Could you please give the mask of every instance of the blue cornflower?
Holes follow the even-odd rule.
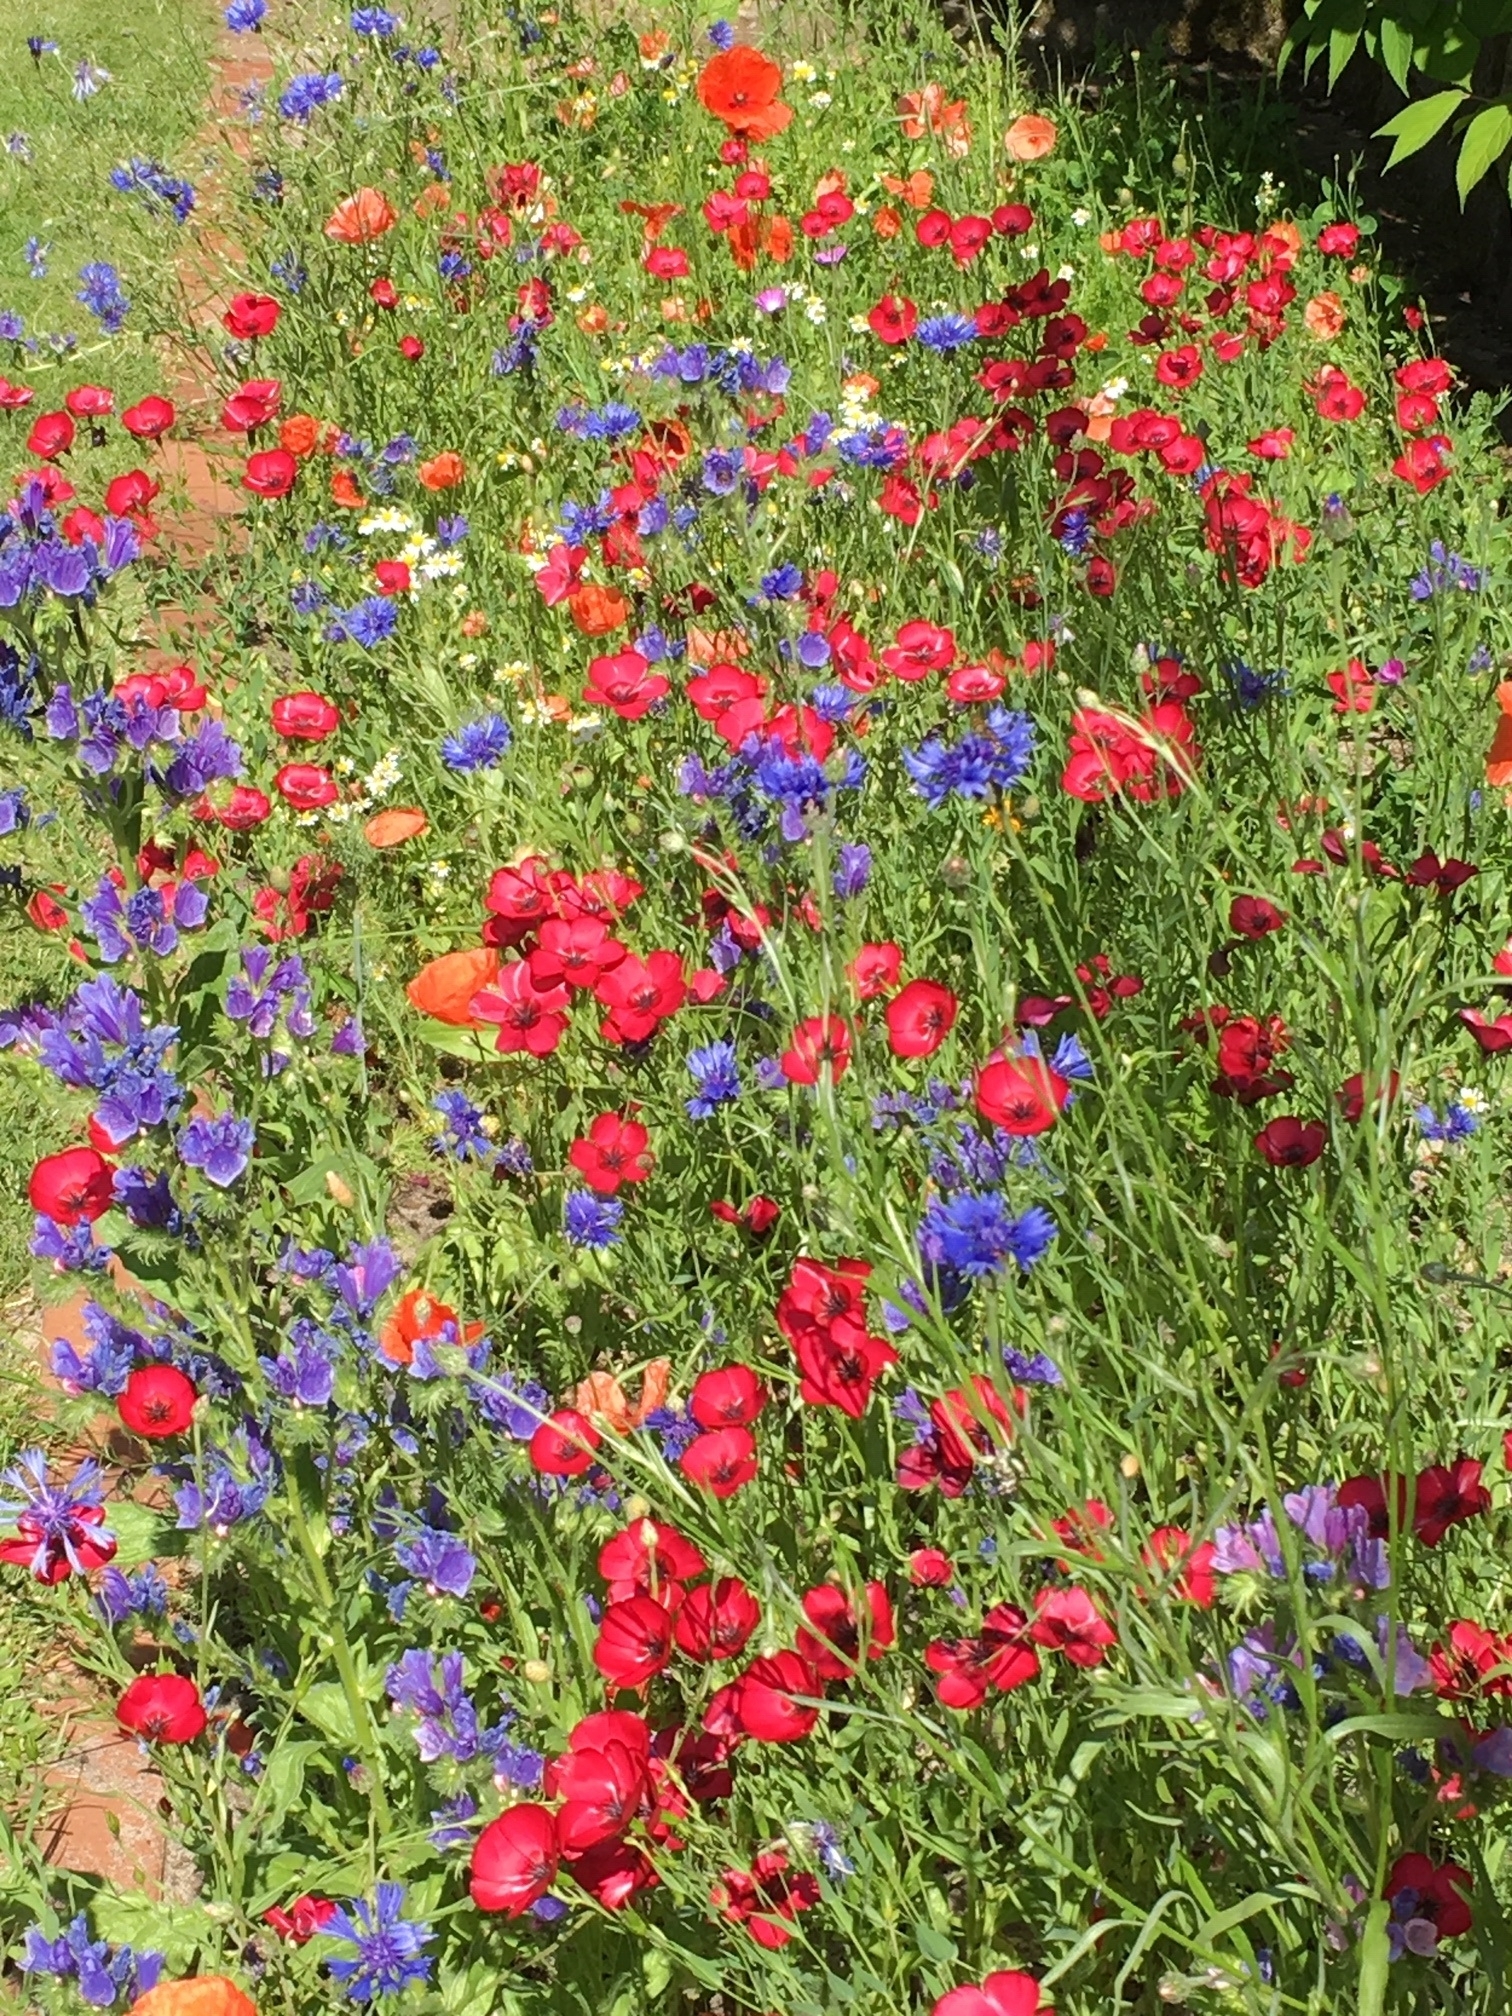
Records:
[[[433,1097],[432,1108],[444,1117],[445,1131],[431,1141],[433,1152],[463,1161],[473,1158],[488,1164],[496,1159],[498,1151],[482,1129],[483,1112],[458,1089],[443,1089]]]
[[[26,240],[23,250],[30,277],[37,279],[45,278],[47,273],[47,258],[52,246],[34,236]]]
[[[1011,1215],[1006,1199],[996,1194],[977,1195],[967,1192],[947,1200],[937,1199],[929,1205],[919,1231],[920,1254],[932,1268],[942,1267],[970,1279],[1000,1274],[1011,1260],[1026,1272],[1045,1254],[1055,1235],[1055,1221],[1040,1206],[1033,1206],[1017,1217]]]
[[[1258,671],[1241,660],[1223,662],[1221,669],[1238,706],[1247,711],[1259,709],[1269,698],[1285,696],[1287,675],[1283,670]]]
[[[0,310],[0,340],[18,343],[22,341],[25,331],[24,317],[19,312],[12,310]]]
[[[393,636],[398,628],[398,611],[392,599],[373,595],[349,610],[338,612],[325,631],[326,641],[334,642],[350,641],[370,651]]]
[[[316,110],[323,108],[339,98],[344,87],[344,81],[338,73],[303,73],[290,81],[279,98],[279,111],[284,118],[306,124]]]
[[[349,1909],[339,1909],[323,1929],[328,1937],[351,1943],[355,1957],[330,1959],[326,1963],[333,1978],[342,1984],[351,2000],[365,2002],[402,1991],[410,1982],[428,1981],[433,1961],[422,1950],[434,1937],[429,1925],[404,1919],[405,1888],[399,1883],[378,1883],[372,1905],[361,1899],[354,1899]]]
[[[741,1089],[735,1045],[727,1039],[688,1053],[687,1064],[697,1089],[694,1097],[685,1102],[687,1111],[694,1120],[708,1119],[720,1106],[738,1099]]]
[[[26,789],[23,785],[0,791],[0,836],[5,836],[25,828],[30,821]]]
[[[240,34],[259,31],[267,12],[267,0],[231,0],[224,13],[225,26],[232,32]]]
[[[184,180],[171,176],[161,164],[141,157],[132,157],[129,163],[116,167],[110,175],[111,184],[121,193],[139,195],[149,210],[171,209],[175,222],[184,223],[195,208],[195,190]]]
[[[363,6],[352,10],[349,19],[350,28],[355,34],[385,40],[396,32],[401,24],[399,17],[385,8],[378,6]]]
[[[101,1468],[92,1458],[82,1462],[69,1481],[54,1484],[48,1480],[48,1458],[40,1448],[23,1451],[16,1464],[0,1472],[0,1518],[8,1527],[24,1520],[23,1532],[36,1548],[28,1565],[33,1576],[42,1581],[59,1581],[70,1571],[82,1575],[87,1569],[80,1550],[93,1549],[112,1538],[108,1528],[82,1515],[97,1513],[105,1498]]]
[[[103,84],[113,81],[111,73],[88,58],[81,58],[74,70],[71,94],[76,101],[81,103],[98,93]]]
[[[798,595],[803,585],[802,570],[794,563],[788,562],[764,575],[760,582],[760,597],[769,601],[788,600]]]
[[[178,1142],[179,1156],[186,1166],[201,1170],[209,1182],[222,1189],[229,1188],[246,1172],[255,1143],[255,1131],[252,1122],[239,1119],[228,1110],[212,1117],[195,1117],[181,1132]]]
[[[164,1962],[164,1955],[154,1952],[135,1953],[129,1945],[112,1950],[105,1940],[90,1940],[87,1918],[80,1913],[56,1939],[49,1940],[38,1923],[27,1928],[20,1966],[22,1971],[76,1980],[81,1999],[92,2008],[111,2008],[119,1998],[127,2007],[157,1984]]]
[[[465,725],[454,734],[445,738],[441,745],[441,756],[446,767],[458,774],[496,767],[511,748],[513,737],[507,721],[499,714],[490,714]]]
[[[269,268],[270,276],[279,282],[290,295],[296,296],[303,290],[308,278],[308,271],[293,252],[286,252],[271,261]]]
[[[1056,538],[1063,549],[1071,558],[1084,559],[1090,553],[1095,539],[1095,530],[1089,513],[1082,509],[1073,508],[1063,513],[1060,522],[1062,527]]]
[[[917,340],[927,348],[941,354],[949,353],[975,340],[978,333],[973,317],[958,313],[947,313],[922,320],[918,325],[916,332]]]
[[[568,1194],[564,1209],[564,1228],[569,1244],[595,1250],[605,1249],[616,1243],[624,1211],[623,1203],[618,1198],[601,1198],[586,1190],[574,1190]]]
[[[107,261],[88,262],[79,272],[81,287],[75,298],[97,319],[107,335],[118,333],[130,309],[130,303],[123,293],[118,272]]]
[[[732,48],[736,40],[736,31],[733,25],[724,19],[712,23],[707,32],[707,39],[716,50],[724,52]]]

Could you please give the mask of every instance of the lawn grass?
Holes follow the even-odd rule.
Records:
[[[0,219],[0,309],[22,316],[25,336],[20,344],[0,343],[0,370],[38,386],[40,401],[89,375],[113,384],[121,401],[156,387],[156,365],[141,337],[152,333],[146,291],[172,223],[146,219],[136,198],[119,193],[108,180],[112,169],[136,156],[149,156],[193,184],[198,166],[191,144],[202,123],[209,53],[218,28],[218,12],[204,0],[132,0],[130,7],[106,8],[94,0],[39,0],[36,6],[0,8]],[[119,266],[133,310],[120,337],[108,338],[77,300],[80,268],[100,259]],[[110,80],[83,101],[73,95],[76,68],[83,61],[109,73]],[[45,247],[45,276],[34,278],[26,254],[33,240]],[[60,359],[51,338],[77,336],[77,351]],[[34,59],[27,50],[30,36],[58,46]]]

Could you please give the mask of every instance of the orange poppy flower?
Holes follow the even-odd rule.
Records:
[[[947,101],[944,89],[938,82],[932,81],[919,91],[902,94],[895,103],[904,136],[911,139],[919,139],[932,134],[940,139],[946,152],[954,158],[963,158],[970,150],[971,131],[964,100]]]
[[[658,241],[669,222],[683,212],[683,205],[672,203],[643,204],[632,199],[622,200],[619,207],[623,214],[639,216],[643,220],[644,237],[647,243]]]
[[[296,457],[302,458],[314,452],[320,438],[320,423],[315,417],[307,414],[301,414],[288,417],[282,422],[279,435],[279,446]]]
[[[913,208],[923,210],[929,207],[933,199],[934,179],[930,171],[920,168],[904,179],[885,174],[880,177],[882,188],[889,194],[903,199]]]
[[[1011,158],[1020,162],[1031,162],[1044,158],[1054,151],[1059,133],[1053,120],[1039,114],[1024,114],[1017,118],[1008,129],[1004,137],[1005,150]]]
[[[359,510],[365,508],[366,500],[349,470],[340,469],[333,474],[331,480],[331,495],[334,503],[345,508]]]
[[[423,835],[428,831],[428,818],[421,808],[389,808],[375,815],[363,826],[364,836],[371,846],[379,850],[394,848]]]
[[[1497,699],[1500,712],[1492,742],[1486,761],[1486,773],[1488,784],[1498,788],[1512,786],[1512,682],[1501,682],[1497,689]]]
[[[378,189],[366,185],[339,202],[324,226],[325,235],[338,242],[353,246],[369,243],[387,233],[397,221],[397,214],[385,195]]]
[[[731,659],[740,659],[749,655],[751,647],[748,638],[742,633],[727,631],[710,632],[691,624],[687,630],[687,663],[696,666],[705,666]]]
[[[161,1981],[132,2004],[129,2016],[257,2016],[256,2006],[247,1995],[225,1976],[209,1975],[174,1981]]]
[[[440,491],[455,487],[463,481],[466,473],[466,466],[461,456],[454,451],[443,451],[442,453],[421,464],[417,472],[422,485],[431,491]]]
[[[646,1365],[639,1399],[632,1404],[617,1378],[607,1371],[595,1371],[577,1386],[572,1403],[578,1412],[608,1425],[614,1432],[623,1434],[641,1426],[649,1415],[665,1403],[670,1383],[670,1360],[660,1357]]]
[[[475,995],[496,980],[501,962],[497,951],[490,947],[474,947],[442,955],[430,961],[406,986],[407,999],[420,1012],[451,1027],[484,1029],[490,1026],[471,1015],[471,1003]]]
[[[605,635],[621,627],[629,617],[630,605],[618,590],[608,586],[590,583],[584,585],[568,598],[568,605],[574,625],[583,636],[593,637]]]
[[[1346,319],[1346,311],[1339,295],[1331,290],[1312,297],[1307,303],[1303,312],[1304,327],[1315,340],[1326,342],[1335,340],[1342,332]]]
[[[661,466],[671,469],[679,465],[691,453],[692,441],[688,428],[676,419],[654,419],[647,423],[644,448]]]
[[[875,235],[883,239],[891,239],[900,235],[902,227],[902,215],[894,205],[882,205],[873,213],[872,224]]]
[[[412,207],[413,214],[422,220],[430,215],[448,210],[451,202],[451,192],[443,182],[432,182],[426,186],[414,200]]]
[[[608,312],[599,304],[594,304],[579,312],[576,318],[577,325],[582,332],[589,335],[600,335],[606,332],[609,326]]]
[[[441,1337],[448,1325],[452,1326],[455,1340],[470,1345],[483,1335],[485,1325],[479,1321],[462,1326],[454,1309],[430,1296],[424,1288],[415,1288],[406,1294],[380,1330],[379,1343],[383,1356],[393,1363],[407,1365],[413,1361],[415,1343]]]
[[[638,51],[642,66],[649,68],[658,68],[671,48],[670,36],[664,31],[656,30],[641,34],[638,38]]]
[[[714,56],[699,75],[697,89],[701,105],[732,132],[757,145],[784,131],[792,121],[792,108],[781,101],[782,73],[779,65],[754,47],[738,44]]]

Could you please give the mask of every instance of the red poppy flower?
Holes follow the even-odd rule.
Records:
[[[572,1409],[558,1409],[536,1429],[529,1444],[529,1454],[533,1467],[543,1474],[561,1476],[579,1476],[589,1469],[601,1439],[598,1431],[584,1415]]]
[[[754,1661],[733,1685],[732,1711],[738,1731],[759,1742],[784,1743],[800,1740],[814,1729],[821,1714],[818,1699],[824,1692],[819,1678],[797,1652],[786,1650]],[[713,1716],[719,1695],[710,1704],[709,1714]]]
[[[653,951],[644,961],[630,954],[603,975],[593,993],[596,1000],[610,1011],[600,1027],[604,1040],[616,1043],[640,1043],[655,1033],[660,1024],[679,1010],[687,996],[688,986],[678,954],[668,951]]]
[[[189,1430],[198,1393],[191,1380],[180,1369],[166,1363],[134,1368],[116,1402],[121,1422],[132,1432],[149,1440],[181,1435]]]
[[[988,1122],[1014,1136],[1031,1137],[1047,1131],[1070,1102],[1071,1084],[1042,1059],[1030,1052],[1013,1053],[1001,1050],[994,1052],[976,1073],[975,1094],[977,1109]]]
[[[759,1854],[748,1871],[726,1870],[711,1890],[711,1901],[727,1920],[745,1926],[757,1944],[767,1950],[779,1950],[791,1940],[790,1921],[819,1902],[821,1894],[817,1878],[806,1872],[790,1872],[788,1851],[779,1847]]]
[[[157,440],[172,427],[176,418],[176,410],[171,401],[157,395],[150,395],[126,410],[121,417],[122,426],[137,439]]]
[[[1359,713],[1363,714],[1372,711],[1376,698],[1376,687],[1372,676],[1362,660],[1353,657],[1345,668],[1332,671],[1326,676],[1326,683],[1335,700],[1334,712],[1338,714]]]
[[[718,1499],[732,1497],[754,1478],[758,1467],[755,1441],[747,1427],[731,1426],[707,1431],[697,1436],[683,1452],[679,1460],[681,1469],[691,1482],[707,1490]]]
[[[51,462],[68,451],[74,443],[76,431],[73,419],[64,410],[38,416],[27,437],[26,446],[28,453]]]
[[[936,1548],[918,1548],[909,1555],[910,1582],[917,1587],[948,1587],[955,1579],[955,1569],[948,1555]]]
[[[806,1623],[797,1632],[795,1643],[798,1655],[810,1665],[821,1680],[850,1680],[865,1661],[879,1659],[897,1643],[894,1616],[886,1586],[879,1581],[868,1581],[862,1593],[864,1602],[859,1611],[847,1590],[829,1583],[807,1591],[801,1602]]]
[[[755,48],[739,43],[713,57],[699,75],[697,87],[700,104],[732,133],[757,146],[783,132],[792,121],[792,108],[781,101],[782,75],[780,66]]]
[[[1101,1664],[1108,1647],[1117,1642],[1117,1636],[1084,1589],[1076,1586],[1065,1588],[1041,1588],[1034,1597],[1035,1619],[1029,1634],[1036,1644],[1062,1653],[1074,1664],[1087,1669]]]
[[[1351,382],[1346,372],[1335,366],[1325,365],[1311,388],[1316,409],[1322,418],[1336,422],[1352,422],[1363,413],[1366,403],[1366,394]]]
[[[596,657],[590,661],[587,685],[583,688],[582,699],[589,705],[607,706],[624,720],[640,720],[655,702],[670,692],[670,683],[663,675],[651,673],[649,663],[639,651],[628,649],[613,656]]]
[[[906,296],[898,297],[889,293],[882,296],[868,314],[867,320],[872,333],[881,341],[892,346],[905,342],[915,333],[918,322],[918,311],[914,302]]]
[[[747,1427],[758,1418],[766,1403],[766,1392],[761,1380],[751,1368],[742,1364],[734,1364],[702,1373],[694,1385],[689,1398],[689,1413],[702,1429],[733,1426]]]
[[[128,1685],[117,1704],[116,1717],[121,1727],[150,1741],[181,1744],[196,1740],[207,1727],[208,1717],[194,1681],[172,1673],[139,1675]]]
[[[314,810],[334,802],[340,794],[331,773],[319,765],[300,763],[283,765],[273,778],[275,788],[288,805],[298,811]]]
[[[1266,1160],[1276,1167],[1304,1167],[1314,1162],[1322,1155],[1327,1139],[1327,1130],[1323,1123],[1288,1115],[1273,1119],[1254,1136],[1255,1147]]]
[[[910,683],[920,681],[932,672],[946,670],[956,657],[956,641],[952,631],[924,620],[915,619],[904,623],[898,631],[895,645],[883,651],[882,661],[897,679]]]
[[[32,1209],[67,1227],[97,1220],[112,1206],[114,1167],[93,1147],[77,1147],[43,1158],[34,1165],[28,1182],[28,1196]]]
[[[74,1504],[58,1519],[41,1517],[36,1511],[24,1510],[18,1514],[16,1535],[0,1540],[0,1562],[25,1568],[37,1580],[56,1586],[76,1570],[86,1574],[109,1563],[118,1549],[114,1536],[104,1530],[105,1509],[101,1504]]]
[[[529,961],[516,960],[502,966],[493,982],[474,995],[469,1007],[475,1020],[497,1026],[496,1051],[507,1055],[523,1051],[540,1058],[554,1053],[566,1028],[570,995],[565,987],[538,988]]]
[[[597,1567],[609,1586],[609,1599],[616,1602],[634,1594],[654,1593],[658,1584],[683,1581],[704,1572],[707,1564],[698,1548],[675,1528],[648,1518],[634,1521],[600,1548]]]
[[[1217,1550],[1213,1543],[1205,1541],[1194,1545],[1190,1535],[1180,1527],[1161,1527],[1152,1533],[1141,1552],[1141,1561],[1165,1577],[1175,1576],[1170,1589],[1177,1599],[1205,1609],[1212,1607],[1216,1593],[1214,1566]]]
[[[474,1903],[483,1911],[519,1917],[544,1895],[556,1878],[561,1855],[554,1816],[540,1804],[520,1804],[507,1810],[483,1828],[474,1847],[468,1886]]]
[[[722,1222],[737,1226],[757,1238],[764,1237],[781,1217],[781,1208],[774,1199],[758,1196],[739,1208],[725,1200],[711,1200],[710,1213]]]
[[[1468,1028],[1483,1052],[1490,1055],[1500,1054],[1512,1048],[1512,1014],[1503,1014],[1491,1019],[1480,1011],[1471,1009],[1460,1009],[1457,1018]]]
[[[533,977],[540,988],[564,985],[570,989],[595,989],[603,975],[626,957],[626,947],[610,935],[609,928],[601,918],[587,915],[573,918],[549,918],[540,926],[537,943],[528,955]]]
[[[220,424],[229,432],[252,433],[272,420],[281,406],[282,394],[281,382],[272,378],[245,382],[223,405]]]
[[[851,1059],[851,1030],[844,1018],[834,1015],[810,1016],[794,1030],[788,1049],[780,1057],[781,1070],[791,1084],[818,1084],[822,1073],[828,1070],[831,1082],[838,1083],[848,1069]]]
[[[651,1173],[654,1158],[647,1153],[648,1130],[638,1122],[610,1112],[595,1117],[586,1136],[573,1141],[567,1158],[591,1189],[604,1196],[614,1196],[623,1184],[644,1182]]]
[[[324,739],[340,725],[339,710],[322,696],[308,689],[275,698],[270,710],[273,727],[284,738],[315,742]]]
[[[1289,458],[1295,437],[1294,430],[1282,427],[1264,431],[1246,444],[1248,452],[1260,459],[1277,460]]]
[[[594,1663],[611,1687],[642,1688],[670,1663],[673,1647],[671,1614],[665,1607],[648,1596],[636,1596],[608,1606],[602,1616],[593,1653]]]
[[[760,1604],[740,1579],[727,1576],[689,1590],[674,1619],[674,1637],[681,1652],[698,1661],[718,1661],[739,1656],[761,1619]]]
[[[242,479],[242,487],[252,493],[270,501],[281,499],[292,490],[298,471],[298,465],[294,456],[284,448],[256,452],[248,457]]]
[[[925,1665],[938,1676],[936,1692],[942,1705],[967,1711],[981,1705],[990,1689],[1008,1693],[1038,1676],[1041,1664],[1029,1636],[1029,1620],[1021,1609],[1005,1603],[987,1612],[979,1636],[932,1641],[925,1650]]]
[[[1013,1387],[1011,1400],[999,1391],[987,1375],[974,1373],[966,1386],[948,1390],[930,1405],[930,1413],[945,1462],[951,1467],[969,1470],[979,1456],[992,1457],[1012,1442],[1019,1421],[1027,1414],[1028,1396],[1024,1389]]]
[[[885,1012],[890,1047],[894,1055],[907,1058],[929,1057],[936,1052],[952,1029],[958,1010],[958,1002],[951,990],[940,983],[929,979],[915,979],[907,984],[889,1003]]]
[[[889,941],[878,944],[865,944],[847,966],[846,973],[858,999],[872,999],[891,992],[898,982],[901,965],[901,950],[895,943]]]
[[[934,2004],[931,2016],[1054,2016],[1047,2003],[1042,2002],[1040,1984],[1030,1975],[1017,1971],[1000,1971],[990,1974],[980,1986],[970,1986],[952,1990]]]
[[[1453,443],[1448,437],[1440,433],[1410,441],[1402,454],[1393,461],[1392,470],[1397,477],[1410,485],[1421,495],[1426,494],[1449,476]]]
[[[275,1906],[262,1914],[262,1921],[282,1939],[291,1944],[304,1945],[329,1922],[339,1908],[333,1900],[306,1893],[295,1899],[289,1907]]]
[[[579,1730],[573,1731],[572,1748],[548,1767],[547,1790],[564,1801],[556,1816],[557,1837],[564,1857],[577,1857],[600,1843],[623,1836],[650,1797],[649,1738],[639,1717],[617,1715],[587,1718],[594,1723],[632,1724],[639,1733],[639,1741],[625,1742],[617,1733],[593,1744],[579,1742]]]
[[[235,295],[222,317],[222,325],[233,338],[243,341],[252,341],[272,333],[276,328],[282,312],[280,304],[273,296],[244,292]]]

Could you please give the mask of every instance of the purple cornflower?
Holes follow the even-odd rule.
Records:
[[[92,1459],[85,1460],[68,1481],[56,1484],[49,1481],[47,1456],[40,1448],[23,1451],[16,1464],[0,1472],[0,1483],[7,1495],[0,1497],[0,1519],[17,1527],[17,1537],[3,1542],[5,1558],[27,1567],[36,1579],[51,1583],[65,1579],[70,1572],[82,1575],[114,1551],[114,1541],[103,1521],[104,1491],[100,1466]]]
[[[117,1626],[132,1618],[166,1614],[168,1603],[167,1585],[155,1564],[149,1563],[130,1576],[111,1565],[104,1569],[95,1586],[96,1609],[108,1625]]]
[[[396,1557],[404,1568],[423,1582],[432,1598],[444,1594],[460,1598],[466,1596],[476,1573],[476,1560],[460,1539],[448,1531],[420,1522],[395,1548]]]
[[[232,0],[224,12],[225,25],[231,32],[239,34],[260,32],[261,24],[267,14],[267,0]]]
[[[617,1198],[601,1198],[585,1190],[573,1190],[567,1197],[564,1209],[564,1228],[570,1245],[602,1251],[616,1243],[624,1210],[623,1203]]]
[[[695,1121],[710,1118],[720,1106],[738,1099],[741,1090],[735,1045],[727,1039],[689,1052],[687,1063],[697,1089],[694,1097],[685,1102],[687,1112]]]
[[[855,899],[864,892],[870,880],[872,861],[871,849],[864,843],[842,843],[838,851],[837,864],[833,872],[832,885],[836,897],[842,901]]]
[[[201,929],[208,915],[208,897],[195,881],[179,881],[169,898],[156,888],[144,887],[125,897],[108,876],[102,876],[95,895],[80,902],[80,913],[87,929],[97,942],[101,963],[114,964],[137,950],[159,957],[168,957],[178,948],[180,931]]]
[[[127,2008],[158,1983],[164,1963],[164,1955],[157,1952],[137,1953],[127,1944],[113,1950],[105,1940],[90,1940],[87,1918],[81,1913],[55,1938],[49,1940],[38,1923],[27,1927],[19,1966],[23,1972],[75,1980],[81,1999],[91,2008],[110,2009],[119,2001]]]
[[[281,94],[278,103],[280,114],[287,119],[306,125],[314,112],[334,102],[342,93],[344,82],[339,74],[303,73],[292,79]]]
[[[489,714],[465,725],[454,734],[444,738],[441,744],[441,760],[449,770],[463,774],[496,767],[512,746],[513,736],[507,720],[497,714]]]
[[[367,1318],[404,1270],[395,1249],[385,1240],[379,1239],[363,1244],[353,1244],[344,1263],[335,1264],[332,1271],[332,1281],[336,1292],[351,1315],[359,1319]]]

